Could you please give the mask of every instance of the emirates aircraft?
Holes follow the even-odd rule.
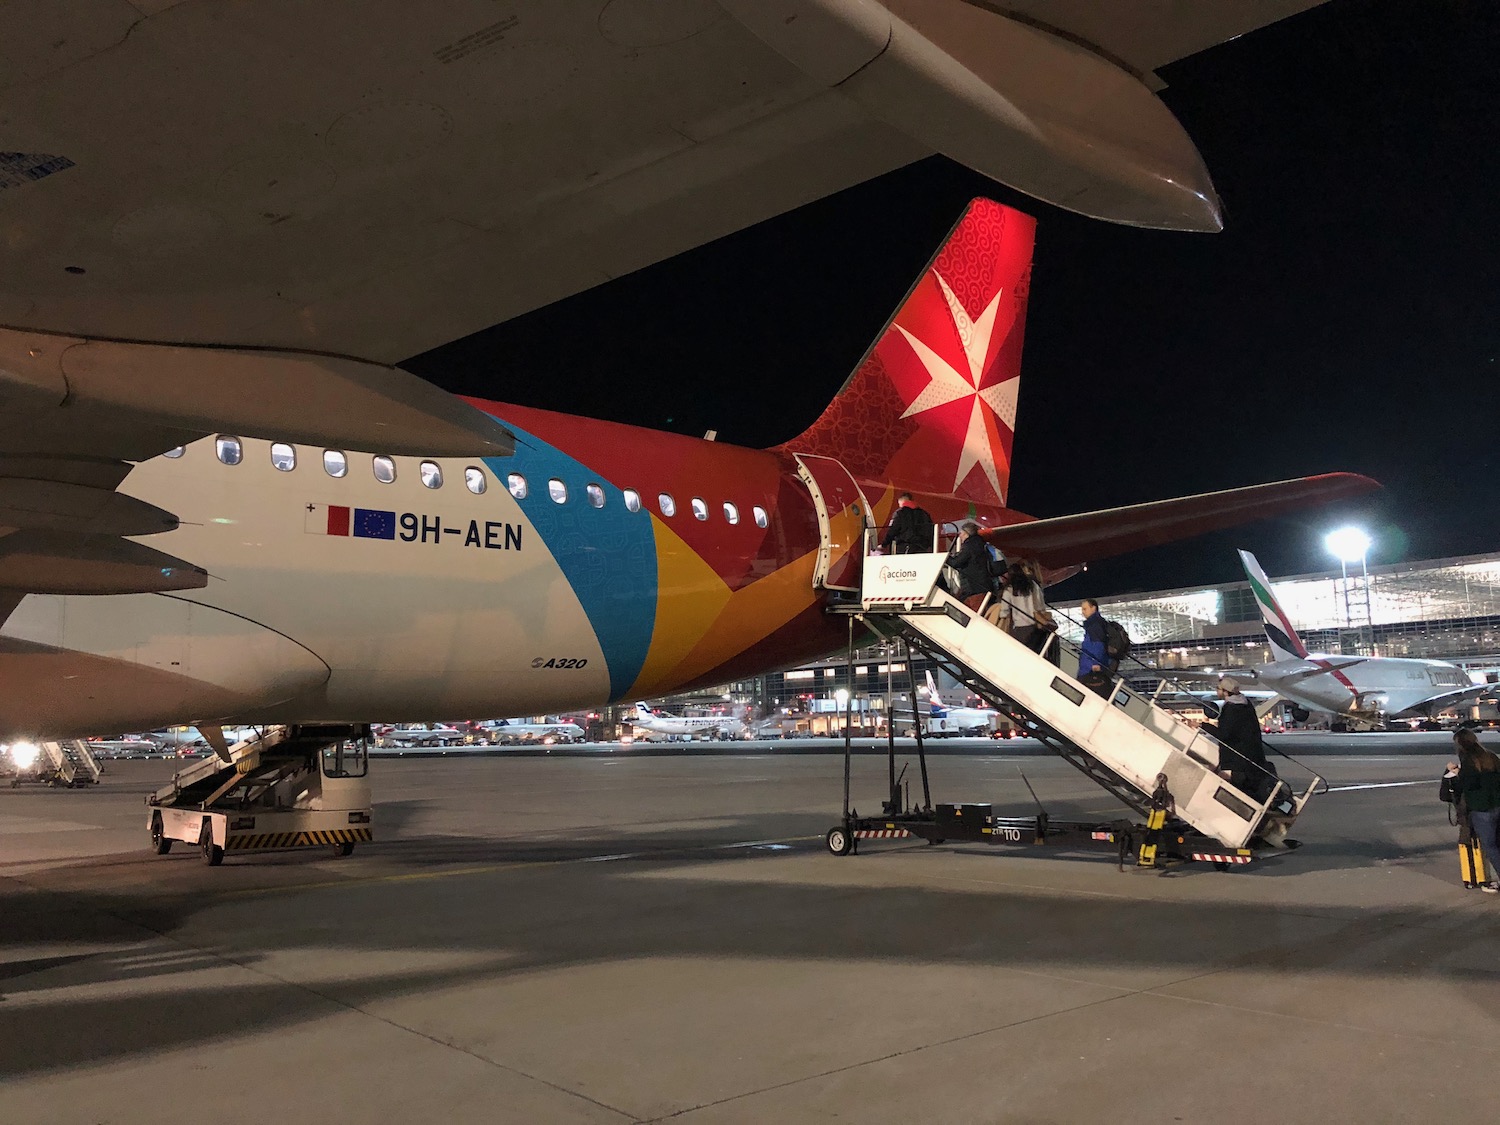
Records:
[[[1329,713],[1341,724],[1358,729],[1382,729],[1388,716],[1419,715],[1431,719],[1441,711],[1495,692],[1495,684],[1475,684],[1463,669],[1446,661],[1429,659],[1319,654],[1309,651],[1276,598],[1271,583],[1252,553],[1240,550],[1240,557],[1262,617],[1264,629],[1275,661],[1246,670],[1232,670],[1234,675],[1247,677],[1292,705],[1294,719],[1305,722],[1311,710]]]
[[[1374,482],[1340,473],[1037,521],[1006,506],[1035,221],[989,200],[974,201],[827,409],[803,434],[773,449],[748,449],[535,409],[417,391],[375,366],[319,355],[165,347],[0,330],[0,378],[33,413],[10,418],[2,519],[18,528],[0,540],[0,588],[8,589],[0,638],[0,741],[191,723],[408,721],[452,715],[564,712],[604,702],[653,698],[809,660],[841,647],[848,626],[825,613],[828,592],[858,588],[865,530],[886,524],[899,492],[911,492],[940,522],[975,517],[1004,551],[1058,567],[1363,492]],[[95,456],[62,458],[47,451],[58,413],[81,421],[131,414],[127,399],[139,386],[189,385],[198,371],[211,372],[171,425],[135,415],[128,431],[101,429]],[[390,428],[386,447],[342,448],[308,436],[353,402]],[[248,401],[226,371],[297,396],[295,415],[267,397]],[[245,430],[180,440],[229,416],[248,421]]]

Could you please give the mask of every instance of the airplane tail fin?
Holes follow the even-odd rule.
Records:
[[[1277,660],[1306,659],[1308,651],[1275,598],[1269,581],[1253,554],[1240,549],[1239,554],[1259,609],[1268,641]]]
[[[1003,506],[1008,490],[1026,307],[1029,291],[1035,219],[982,197],[973,200],[881,333],[822,416],[802,435],[778,448],[786,452],[814,454],[838,459],[855,477],[988,505]]]
[[[940,703],[939,694],[930,668],[925,674],[926,690],[930,701],[934,703]]]

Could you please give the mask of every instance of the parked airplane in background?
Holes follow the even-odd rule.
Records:
[[[561,719],[554,722],[534,723],[517,719],[500,719],[477,724],[478,734],[492,744],[513,744],[537,742],[583,742],[585,735],[584,729],[576,723]]]
[[[1000,712],[990,708],[965,706],[963,693],[955,691],[945,701],[930,670],[926,674],[926,692],[929,703],[929,713],[932,720],[937,720],[943,731],[951,733],[978,734],[988,734],[994,730]]]
[[[1240,550],[1240,557],[1259,607],[1266,635],[1276,660],[1249,670],[1228,669],[1233,676],[1246,678],[1290,702],[1295,720],[1305,721],[1311,711],[1329,712],[1349,727],[1380,729],[1388,717],[1417,714],[1430,718],[1446,708],[1495,692],[1495,684],[1476,685],[1462,668],[1445,661],[1426,659],[1316,654],[1309,652],[1274,596],[1272,585],[1252,553]]]
[[[637,731],[676,736],[700,736],[726,738],[749,737],[748,724],[742,716],[717,716],[687,717],[667,715],[652,711],[644,702],[636,702],[634,714],[629,720]]]
[[[366,452],[223,432],[176,447],[191,431],[142,425],[132,439],[140,464],[96,460],[78,469],[77,483],[0,491],[0,524],[21,527],[0,540],[0,638],[0,740],[157,728],[171,723],[377,722],[449,715],[553,713],[726,682],[822,657],[845,643],[847,625],[824,612],[828,591],[858,589],[866,529],[885,525],[899,492],[912,492],[938,522],[974,517],[1005,553],[1060,567],[1362,493],[1376,486],[1364,476],[1333,474],[1040,521],[1006,506],[1035,220],[986,199],[972,203],[833,402],[804,434],[762,451],[522,407],[430,394],[421,418],[391,429],[391,441],[409,450],[421,440],[449,449],[488,433],[488,456]],[[0,329],[0,381],[66,382],[81,413],[110,373],[192,371],[199,349],[91,342]],[[323,356],[216,352],[212,362],[296,373],[308,416],[352,363]],[[17,473],[45,455],[7,461]]]

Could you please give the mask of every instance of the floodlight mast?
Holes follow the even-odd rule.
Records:
[[[1360,562],[1367,622],[1370,628],[1369,655],[1376,655],[1373,628],[1373,620],[1367,564],[1368,552],[1373,542],[1369,534],[1362,529],[1351,525],[1337,529],[1327,534],[1324,540],[1325,548],[1341,562],[1342,580],[1346,627],[1352,628],[1352,616],[1349,603],[1348,565],[1356,560]]]

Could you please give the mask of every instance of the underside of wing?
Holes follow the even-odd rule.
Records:
[[[1147,0],[1037,0],[980,6],[961,0],[515,0],[500,7],[481,0],[375,0],[359,5],[217,0],[8,4],[0,44],[6,139],[0,157],[0,324],[79,336],[319,350],[389,363],[501,322],[939,151],[1036,197],[1110,221],[1196,230],[1218,229],[1218,203],[1192,141],[1152,91],[1151,67],[1307,6],[1307,0]]]
[[[1029,20],[1116,59],[1155,86],[1154,70],[1323,3],[1325,0],[1237,0],[1227,3],[1198,0],[1133,0],[1129,3],[1094,0],[968,0],[972,4],[1018,19]]]
[[[1379,487],[1376,481],[1358,474],[1333,473],[1143,504],[1022,523],[985,531],[985,538],[1009,555],[1032,558],[1049,567],[1075,565],[1262,519],[1361,495]]]

